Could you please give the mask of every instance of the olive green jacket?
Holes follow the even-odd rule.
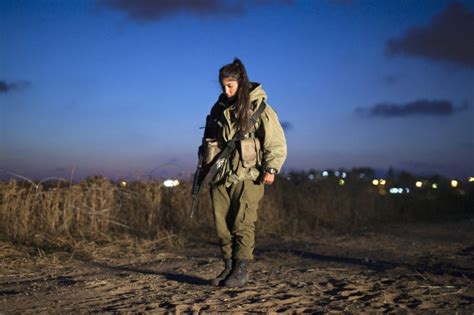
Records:
[[[275,168],[279,173],[287,155],[287,147],[284,132],[277,115],[273,108],[266,103],[267,96],[261,85],[253,82],[250,94],[250,101],[254,112],[261,103],[265,101],[266,106],[260,117],[255,125],[255,137],[259,138],[261,146],[261,164],[254,167],[244,167],[240,159],[240,155],[239,150],[235,150],[232,156],[226,160],[213,181],[215,183],[225,183],[227,187],[233,183],[245,180],[257,180],[261,174],[262,171],[268,168]],[[231,140],[239,130],[235,114],[235,104],[226,105],[226,99],[225,95],[221,95],[211,111],[211,116],[214,111],[219,113],[217,120],[219,126],[217,134],[217,139],[220,148],[224,148],[227,142]]]

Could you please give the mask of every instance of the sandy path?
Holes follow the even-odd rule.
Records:
[[[310,240],[261,240],[256,251],[256,259],[251,268],[251,280],[247,287],[233,289],[210,286],[208,280],[220,272],[221,264],[217,248],[211,245],[195,244],[192,248],[136,255],[124,251],[111,256],[58,253],[28,255],[6,243],[0,243],[1,262],[0,269],[0,313],[131,312],[179,313],[200,312],[280,312],[295,313],[378,311],[438,311],[442,313],[455,311],[471,314],[474,310],[474,221],[458,224],[447,224],[443,226],[401,227],[387,229],[383,232],[340,236],[323,236]]]

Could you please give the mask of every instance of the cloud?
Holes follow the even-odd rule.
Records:
[[[31,85],[31,83],[27,81],[21,81],[9,83],[5,81],[1,80],[0,81],[0,93],[7,93],[14,90],[21,90],[27,88]]]
[[[255,0],[251,1],[233,0],[229,1],[219,0],[201,0],[199,1],[193,0],[136,0],[132,1],[128,0],[98,0],[99,5],[120,11],[125,12],[130,19],[145,21],[151,21],[160,20],[168,16],[174,15],[185,12],[200,16],[210,15],[233,16],[238,16],[244,13],[249,5],[264,5],[278,3],[290,4],[294,0]]]
[[[469,150],[470,152],[474,152],[473,149],[474,151],[474,142],[461,142],[463,143],[459,143],[458,146],[459,148]]]
[[[281,124],[282,128],[286,131],[288,131],[292,129],[293,129],[293,125],[290,122],[286,121],[282,121]]]
[[[422,27],[415,27],[408,29],[402,37],[389,39],[386,44],[386,50],[389,55],[403,54],[428,58],[437,61],[448,61],[474,68],[474,12],[468,6],[456,2],[450,4],[441,14],[434,16],[428,26]]]
[[[408,161],[400,161],[396,166],[402,169],[408,169],[418,175],[431,175],[438,174],[439,172],[443,173],[452,172],[454,167],[450,165],[440,163],[412,160],[413,161],[406,160]]]
[[[399,82],[400,78],[394,75],[386,75],[383,79],[384,83],[388,86],[394,85],[395,84]]]
[[[336,5],[345,5],[345,6],[354,4],[354,0],[328,0],[328,2]]]
[[[431,100],[422,99],[404,104],[398,104],[385,102],[376,104],[374,106],[367,108],[356,108],[355,112],[362,116],[387,118],[396,117],[404,117],[417,115],[430,116],[449,116],[457,112],[468,110],[468,104],[466,103],[460,107],[454,107],[450,101],[442,100]]]
[[[414,161],[400,161],[398,164],[399,166],[408,167],[416,169],[439,169],[444,168],[447,166],[446,165],[439,163],[434,163],[423,161],[416,161],[412,160]]]

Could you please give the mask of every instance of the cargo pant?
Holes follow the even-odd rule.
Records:
[[[264,192],[264,185],[250,180],[235,183],[228,187],[224,185],[216,185],[211,187],[211,195],[216,229],[220,244],[223,258],[226,259],[253,259],[253,253],[255,241],[255,223],[257,219],[257,210],[259,202],[263,196]]]

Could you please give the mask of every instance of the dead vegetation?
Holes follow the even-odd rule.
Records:
[[[260,207],[257,234],[256,259],[251,268],[252,278],[247,288],[231,289],[210,286],[209,280],[220,272],[222,264],[215,240],[210,201],[206,188],[201,193],[194,218],[189,218],[191,184],[185,181],[175,188],[166,188],[161,181],[143,181],[129,182],[124,186],[101,177],[92,177],[78,183],[49,181],[38,184],[28,181],[0,182],[0,291],[3,310],[8,313],[121,313],[152,312],[156,313],[227,312],[306,313],[349,312],[403,313],[428,311],[472,313],[473,289],[473,220],[457,220],[473,216],[473,185],[464,182],[456,189],[440,184],[440,190],[418,189],[409,194],[392,195],[366,180],[348,178],[342,187],[337,178],[308,180],[307,174],[292,174],[288,177],[279,177],[274,185],[268,186]]]
[[[128,182],[126,188],[102,177],[94,176],[78,183],[52,182],[36,184],[12,180],[0,183],[0,237],[4,240],[19,244],[58,248],[77,247],[77,241],[103,243],[119,239],[131,239],[144,242],[151,242],[157,246],[178,246],[190,240],[212,239],[214,234],[210,201],[207,190],[203,189],[199,197],[195,218],[189,219],[191,182],[183,182],[177,187],[167,188],[159,181],[144,181]],[[266,187],[266,194],[261,203],[257,225],[257,232],[260,237],[275,235],[284,236],[309,236],[316,231],[323,229],[350,231],[392,223],[429,221],[466,218],[473,215],[473,189],[468,184],[462,189],[440,189],[434,195],[432,191],[419,191],[403,195],[389,195],[367,181],[348,179],[342,187],[336,178],[312,181],[303,174],[292,174],[292,177],[279,177],[274,185]]]

